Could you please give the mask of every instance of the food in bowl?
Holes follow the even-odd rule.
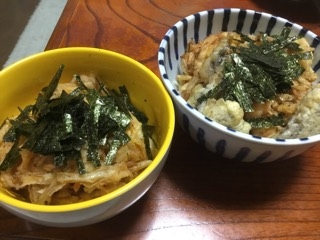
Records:
[[[19,115],[5,121],[0,130],[0,185],[10,191],[14,191],[31,203],[40,204],[68,204],[92,199],[106,194],[128,183],[150,164],[156,151],[155,144],[152,139],[152,126],[148,125],[148,117],[131,103],[130,95],[125,86],[119,87],[119,92],[106,86],[93,75],[81,75],[75,74],[71,82],[59,83],[64,68],[62,64],[49,84],[41,90],[34,104],[30,105],[21,110]]]
[[[20,114],[18,107],[22,109],[26,106],[34,104],[36,97],[42,89],[46,87],[60,64],[64,64],[64,68],[60,83],[68,83],[74,78],[74,74],[82,73],[88,76],[92,74],[105,86],[118,92],[119,87],[125,86],[130,95],[130,99],[133,105],[148,117],[148,125],[154,126],[152,138],[156,145],[156,150],[149,165],[130,181],[109,193],[87,200],[74,203],[52,205],[30,203],[13,192],[0,186],[0,206],[17,216],[32,222],[43,225],[59,227],[75,227],[93,224],[115,216],[129,207],[142,197],[154,183],[165,165],[170,150],[175,124],[175,118],[173,104],[160,79],[147,67],[131,58],[118,53],[98,48],[82,47],[68,47],[45,51],[25,58],[7,67],[0,71],[0,88],[5,90],[0,95],[0,124],[7,119],[11,119]],[[76,173],[79,178],[83,175]]]
[[[303,118],[311,113],[316,115],[319,110],[317,97],[318,87],[315,87],[308,95],[309,101],[306,97],[302,102],[303,107],[298,107],[296,114],[287,124],[288,129],[288,136],[265,137],[241,132],[233,127],[228,127],[216,121],[197,110],[196,108],[183,98],[177,83],[177,76],[182,74],[181,63],[181,57],[188,49],[188,43],[192,41],[197,43],[202,41],[211,35],[217,35],[223,32],[234,32],[246,35],[253,35],[266,34],[270,36],[280,35],[285,28],[290,29],[289,37],[302,36],[313,50],[313,60],[311,66],[315,74],[319,76],[320,70],[320,40],[319,36],[299,25],[281,17],[266,13],[248,9],[230,8],[222,8],[218,9],[212,9],[200,12],[187,16],[176,23],[167,31],[160,44],[158,54],[158,64],[160,73],[162,80],[174,103],[177,121],[183,130],[196,142],[204,148],[216,154],[212,157],[218,156],[218,159],[228,158],[238,162],[248,162],[263,163],[287,159],[299,155],[320,142],[320,134],[310,134],[309,130],[307,135],[294,135],[298,131],[302,133],[306,129],[306,125],[313,124],[317,118],[308,118],[308,122]],[[318,84],[319,78],[311,83],[312,87]]]
[[[293,131],[287,127],[289,121],[303,106],[306,101],[302,101],[312,87],[312,83],[317,79],[317,74],[312,70],[313,49],[304,37],[298,36],[289,36],[291,28],[285,27],[280,34],[271,36],[265,33],[251,34],[245,34],[234,32],[224,32],[213,34],[198,42],[191,40],[188,44],[186,51],[181,57],[181,66],[182,72],[177,77],[178,90],[183,98],[205,116],[221,124],[242,132],[264,137],[306,137],[320,133],[320,129],[313,126],[306,128],[297,128],[305,131]],[[313,130],[308,133],[305,129]],[[311,118],[318,117],[311,114]],[[314,104],[320,104],[317,100]]]

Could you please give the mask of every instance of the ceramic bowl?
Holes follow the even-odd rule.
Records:
[[[149,69],[136,61],[130,58],[114,52],[94,48],[76,47],[74,48],[64,48],[47,51],[31,56],[15,63],[0,72],[0,87],[3,91],[0,96],[0,121],[17,113],[17,106],[23,107],[29,103],[34,103],[35,98],[41,89],[48,84],[60,64],[64,64],[65,68],[61,79],[71,79],[74,73],[91,72],[107,82],[108,87],[116,89],[120,86],[125,85],[129,92],[133,104],[146,114],[149,119],[149,123],[155,126],[158,145],[158,151],[152,162],[141,174],[124,186],[106,195],[83,202],[65,205],[37,205],[22,201],[0,188],[0,204],[3,208],[16,215],[32,222],[44,225],[60,227],[72,227],[92,224],[109,218],[119,213],[134,203],[150,188],[157,178],[165,163],[169,152],[175,124],[174,108],[170,97],[159,78]]]
[[[182,98],[175,83],[177,74],[179,73],[180,57],[185,51],[187,47],[187,43],[192,39],[199,41],[211,34],[219,33],[223,31],[239,31],[245,34],[256,34],[259,32],[265,32],[269,34],[279,34],[285,26],[292,27],[291,34],[302,34],[315,49],[313,67],[316,72],[320,75],[320,38],[310,31],[297,24],[291,22],[283,18],[264,13],[251,10],[235,9],[212,9],[214,10],[203,11],[186,17],[178,22],[168,30],[160,44],[158,55],[158,64],[162,80],[174,103],[176,112],[176,118],[181,127],[199,144],[220,156],[242,162],[269,162],[277,160],[290,158],[300,154],[319,142],[320,135],[310,137],[301,139],[293,139],[287,140],[266,138],[254,136],[236,131],[219,124],[206,117],[191,106]]]

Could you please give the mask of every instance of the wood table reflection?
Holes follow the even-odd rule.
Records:
[[[259,165],[235,163],[206,151],[189,139],[179,126],[176,126],[172,147],[167,163],[155,184],[139,201],[122,213],[110,219],[97,224],[78,228],[56,228],[37,225],[18,218],[0,208],[0,239],[211,239],[320,239],[320,144],[301,156],[285,161]],[[298,23],[320,35],[320,16],[318,0],[310,1],[266,0],[200,0],[194,1],[180,0],[69,0],[63,13],[45,49],[50,49],[73,46],[86,46],[104,48],[127,55],[143,63],[158,75],[157,60],[157,50],[162,37],[171,26],[185,16],[205,9],[237,7],[263,11],[278,15]]]

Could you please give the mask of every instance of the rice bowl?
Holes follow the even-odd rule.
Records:
[[[158,78],[148,69],[141,64],[130,58],[117,53],[101,49],[80,47],[51,50],[30,56],[2,70],[0,74],[0,85],[7,90],[0,96],[1,121],[8,117],[13,116],[18,112],[17,106],[24,106],[33,101],[42,87],[47,85],[47,79],[52,77],[58,66],[62,63],[66,65],[65,74],[66,79],[72,78],[73,74],[79,71],[92,72],[104,79],[113,79],[107,83],[114,89],[118,86],[125,85],[130,93],[134,104],[147,114],[151,123],[157,128],[156,133],[158,137],[158,152],[149,166],[130,182],[112,192],[97,198],[77,203],[57,205],[46,205],[34,204],[24,201],[17,196],[2,187],[0,189],[0,203],[3,208],[20,217],[39,224],[60,227],[71,227],[87,225],[102,221],[115,215],[127,208],[140,198],[152,185],[158,176],[168,156],[174,129],[174,111],[171,100]]]
[[[291,27],[291,34],[296,35],[300,34],[304,36],[311,47],[315,48],[314,55],[314,59],[312,65],[313,70],[318,74],[320,69],[320,54],[319,37],[310,31],[297,24],[291,22],[283,18],[266,13],[257,12],[252,10],[238,9],[214,9],[201,12],[188,16],[175,24],[165,35],[160,45],[158,55],[158,60],[159,68],[163,82],[171,96],[175,105],[177,120],[182,128],[199,144],[211,151],[221,156],[238,161],[247,162],[268,162],[290,158],[300,154],[316,144],[320,139],[319,135],[304,138],[292,139],[269,138],[246,134],[224,126],[207,117],[198,111],[183,99],[175,82],[178,74],[180,74],[180,57],[185,53],[188,44],[193,38],[195,42],[199,42],[211,34],[217,34],[223,31],[232,32],[236,30],[244,34],[256,34],[260,32],[271,34],[280,34],[284,27]]]

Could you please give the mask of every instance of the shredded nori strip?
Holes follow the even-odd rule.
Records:
[[[20,155],[18,146],[18,142],[15,142],[14,144],[6,155],[5,159],[3,161],[0,166],[0,171],[3,171],[8,169],[14,166],[20,159]]]
[[[246,120],[252,127],[253,128],[268,128],[276,126],[285,126],[285,122],[282,114],[278,114],[280,115],[272,115],[267,117],[255,118],[250,119]]]
[[[272,99],[279,93],[284,93],[291,89],[292,85],[292,81],[302,74],[304,70],[299,61],[303,59],[311,59],[313,52],[302,52],[295,40],[301,36],[289,36],[291,28],[285,27],[279,35],[272,36],[274,40],[270,41],[267,34],[261,34],[259,40],[253,40],[246,35],[240,34],[240,42],[247,42],[248,47],[232,47],[232,53],[228,56],[224,56],[222,63],[224,71],[222,80],[217,86],[198,98],[198,105],[210,98],[229,100],[238,102],[245,112],[253,112],[252,103],[257,102],[262,103]]]
[[[53,161],[56,167],[61,167],[66,166],[69,160],[75,161],[80,175],[86,172],[84,163],[81,157],[81,150],[86,144],[87,148],[87,158],[94,166],[98,167],[102,164],[113,164],[113,161],[119,148],[130,141],[130,137],[127,135],[126,131],[131,121],[131,114],[135,116],[142,125],[145,147],[149,159],[152,159],[152,153],[149,140],[151,137],[153,128],[147,124],[148,118],[131,103],[129,94],[125,86],[119,86],[119,92],[107,89],[101,82],[98,90],[87,88],[78,74],[74,76],[79,86],[69,94],[63,91],[59,98],[51,98],[58,84],[64,68],[62,64],[48,86],[44,87],[39,94],[34,105],[30,105],[21,111],[17,118],[9,120],[12,126],[3,138],[5,142],[15,142],[0,165],[0,170],[3,171],[13,167],[21,159],[19,151],[22,149],[27,149],[35,153],[39,153],[43,155],[53,155]],[[101,159],[99,152],[100,148],[108,149],[105,159]]]

